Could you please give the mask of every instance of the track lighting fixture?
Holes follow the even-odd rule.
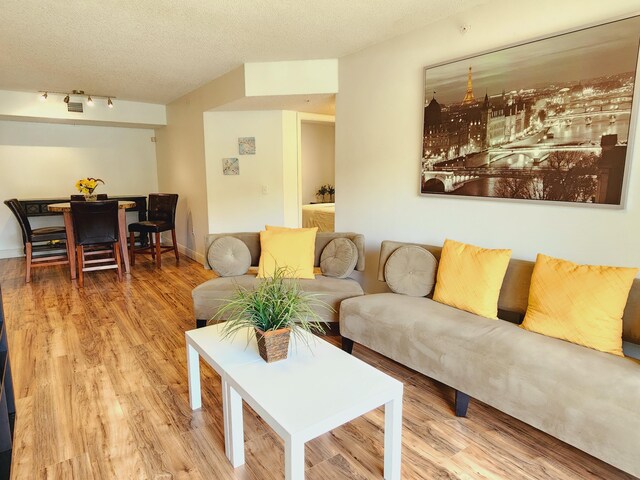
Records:
[[[82,90],[75,90],[75,89],[70,92],[39,91],[39,98],[41,102],[45,102],[48,99],[49,93],[57,95],[64,95],[63,100],[64,104],[69,104],[73,96],[74,97],[86,97],[86,104],[89,106],[94,106],[95,104],[94,98],[98,98],[107,99],[107,107],[111,109],[114,107],[113,100],[111,99],[117,98],[112,95],[108,95],[90,94],[86,93]]]

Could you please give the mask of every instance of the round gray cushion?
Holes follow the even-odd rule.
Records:
[[[435,284],[437,267],[437,259],[427,250],[417,246],[403,246],[394,251],[389,257],[385,265],[384,273],[386,282],[393,292],[406,295],[418,297],[423,297],[429,294],[432,290]]]
[[[238,276],[246,273],[251,265],[251,255],[249,249],[245,243],[234,237],[226,236],[217,239],[210,245],[207,256],[209,264],[216,274],[222,277]]]
[[[358,253],[357,248],[353,242],[347,238],[337,238],[329,242],[322,252],[320,262],[322,274],[326,276],[340,278],[347,278],[353,271],[356,265],[358,257]]]

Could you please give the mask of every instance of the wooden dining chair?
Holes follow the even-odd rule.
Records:
[[[77,260],[78,264],[78,286],[83,288],[84,280],[84,272],[109,269],[117,269],[118,281],[122,281],[118,216],[118,202],[113,200],[91,202],[79,201],[71,202],[71,211],[75,235]]]
[[[69,262],[69,255],[74,253],[68,251],[66,239],[66,231],[64,226],[57,226],[36,228],[32,228],[26,212],[19,200],[14,198],[4,201],[16,218],[20,226],[26,259],[26,271],[25,280],[28,284],[31,280],[31,268],[68,264]],[[53,247],[47,243],[55,241],[59,241],[64,243],[58,248]],[[62,247],[66,250],[66,254],[60,252]]]
[[[150,254],[155,261],[158,268],[161,268],[161,254],[168,251],[173,251],[175,255],[176,261],[179,261],[179,253],[177,247],[175,228],[175,218],[178,199],[178,194],[155,193],[149,195],[148,220],[139,222],[131,223],[128,227],[129,235],[130,261],[131,265],[135,265],[135,255],[141,253],[146,254]],[[135,233],[139,233],[141,237],[148,234],[149,240],[148,246],[142,246],[139,248],[135,248]],[[172,237],[172,245],[161,246],[161,233],[165,231],[171,231]]]

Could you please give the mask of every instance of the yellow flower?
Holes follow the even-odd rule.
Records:
[[[95,189],[99,183],[105,184],[103,180],[90,177],[81,179],[76,182],[75,187],[80,193],[85,194],[92,194]]]

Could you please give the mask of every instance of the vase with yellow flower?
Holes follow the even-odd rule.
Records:
[[[78,191],[84,195],[86,201],[97,201],[97,195],[93,193],[99,184],[106,184],[102,179],[89,177],[78,180],[75,185],[75,186]]]

